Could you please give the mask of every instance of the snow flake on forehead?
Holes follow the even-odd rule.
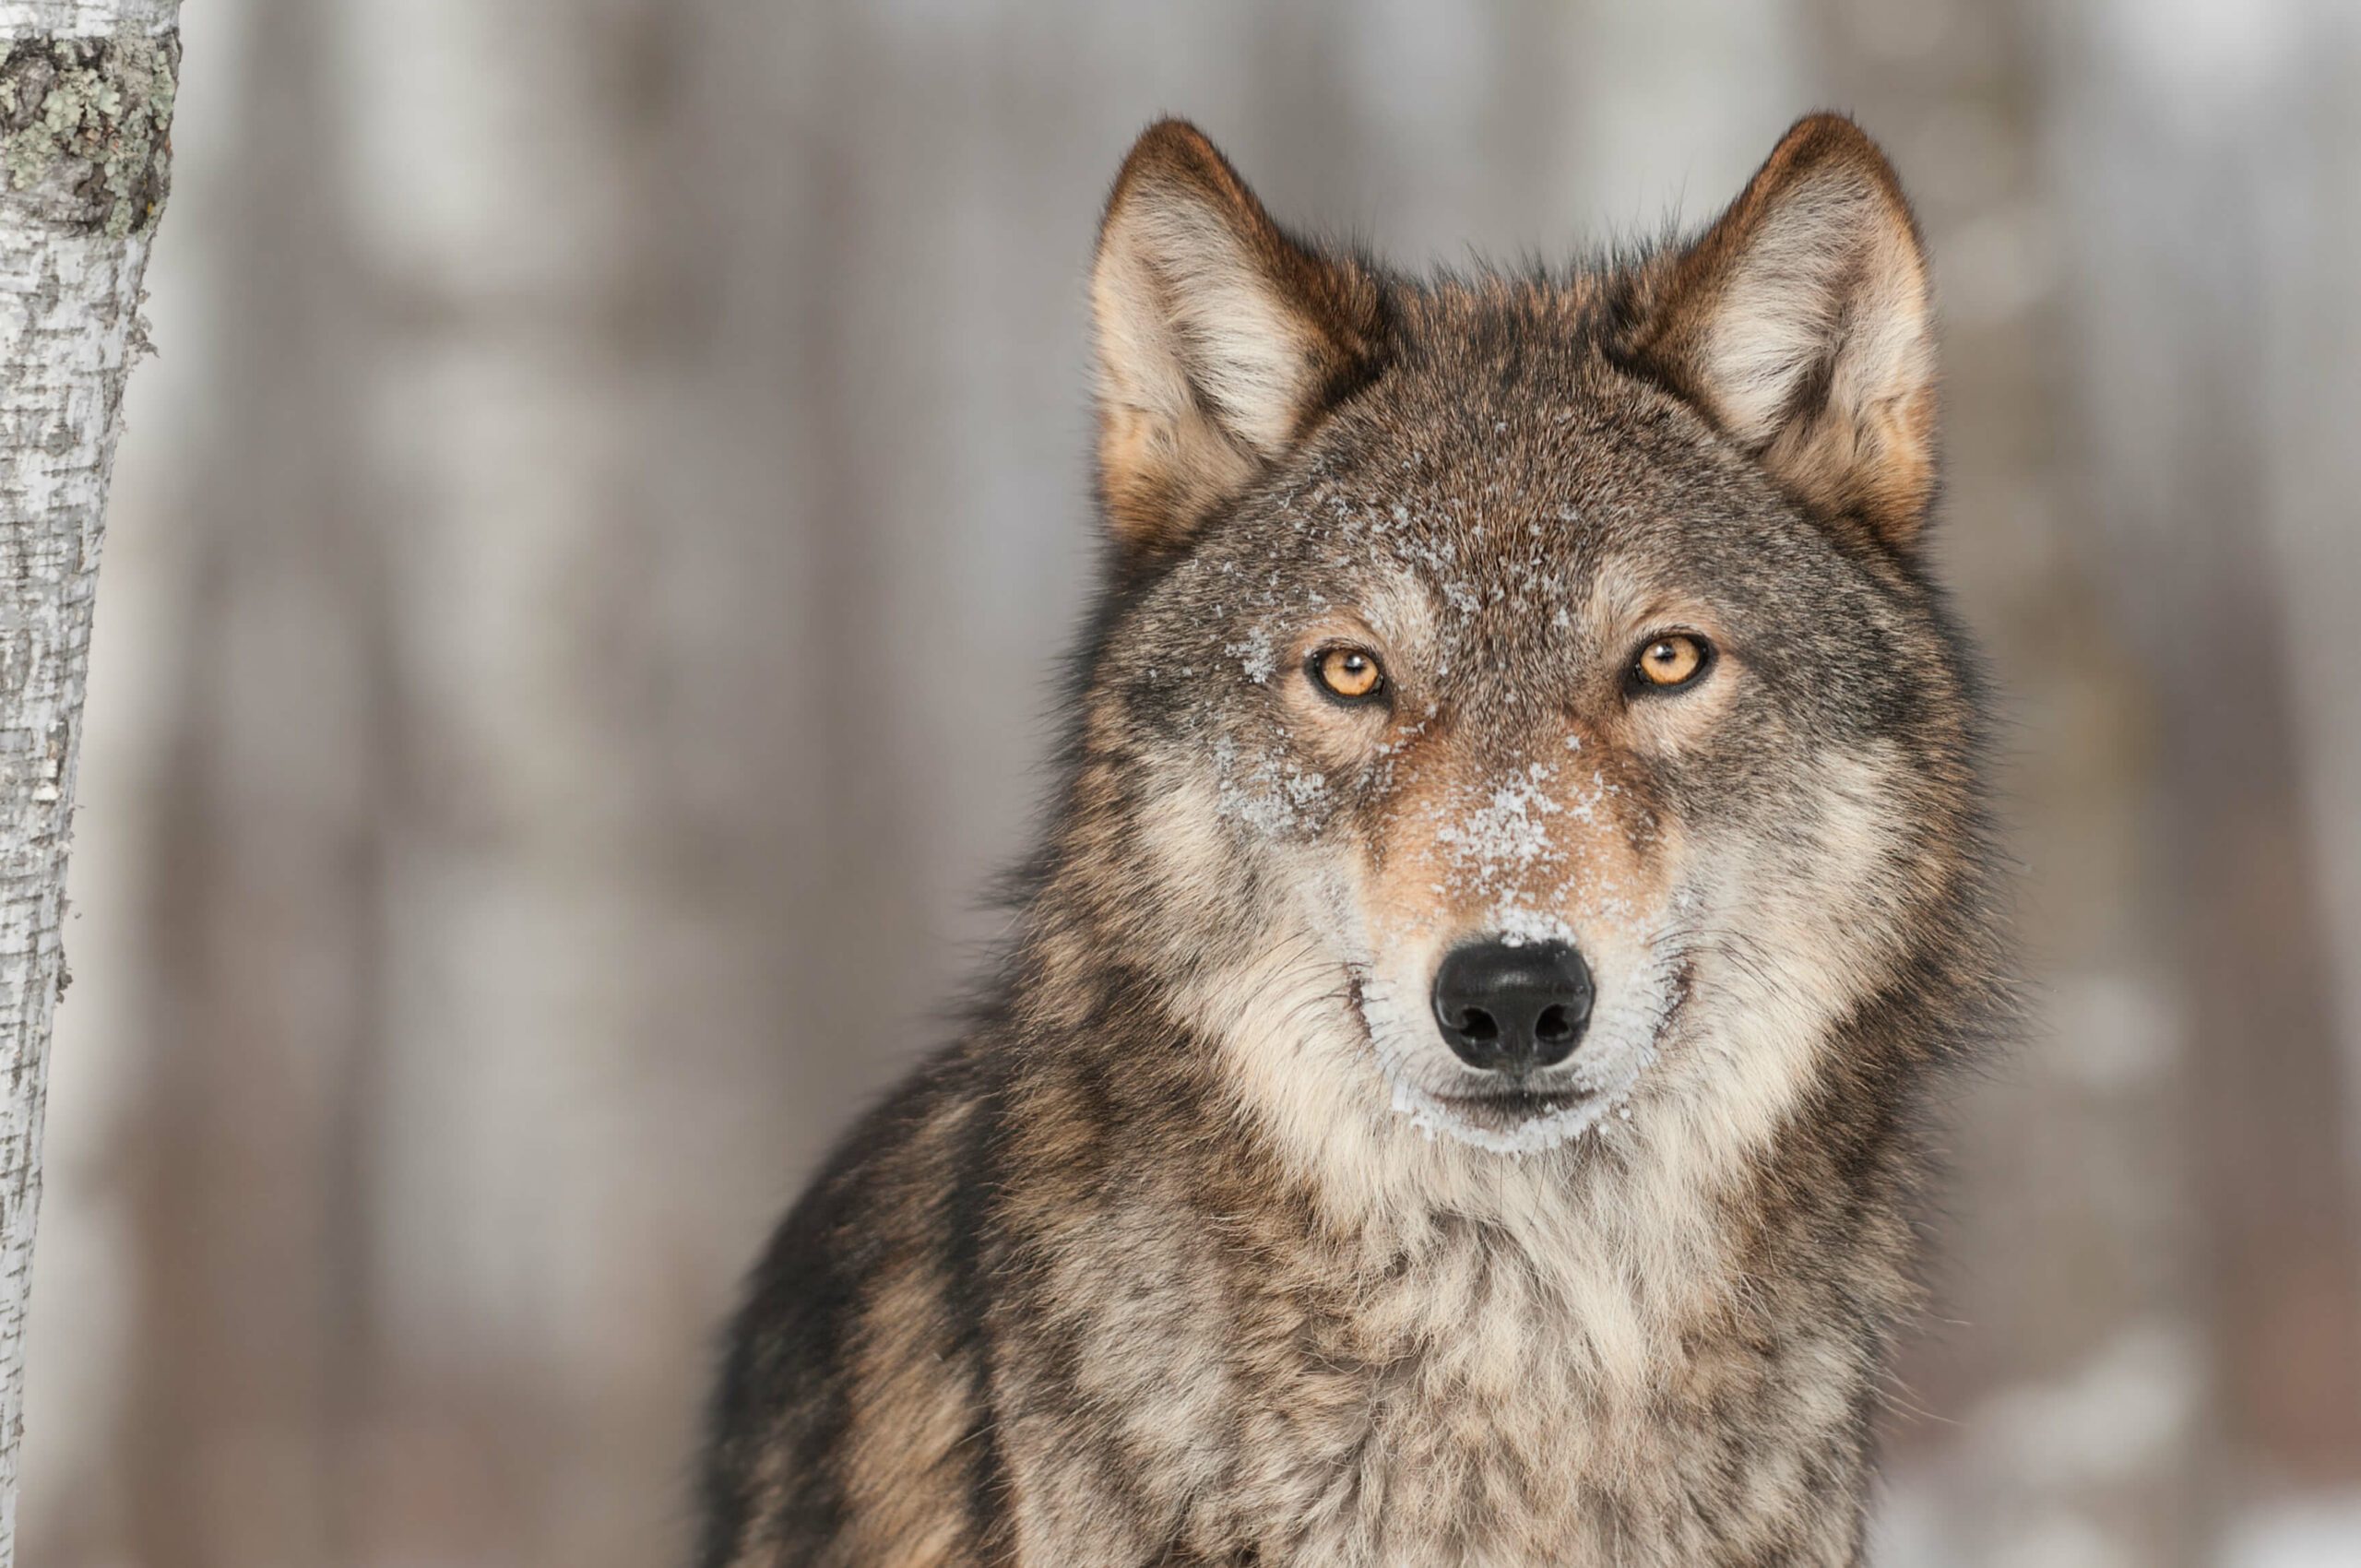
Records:
[[[1489,608],[1500,607],[1523,620],[1546,619],[1556,630],[1567,630],[1593,524],[1583,507],[1529,493],[1514,476],[1495,477],[1461,491],[1406,493],[1385,471],[1343,475],[1319,463],[1273,503],[1299,534],[1319,540],[1341,562],[1389,561],[1422,577],[1450,617],[1464,625]],[[1415,453],[1400,466],[1412,470],[1419,466]]]

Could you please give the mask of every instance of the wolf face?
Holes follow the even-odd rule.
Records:
[[[1132,591],[1110,621],[1086,698],[1086,742],[1137,828],[1111,897],[1146,964],[1163,963],[1228,1043],[1243,1102],[1314,1146],[1378,1119],[1493,1152],[1536,1154],[1649,1104],[1734,1158],[1763,1138],[1821,1070],[1832,1024],[1892,985],[1917,910],[1955,892],[1942,853],[1971,812],[1966,673],[1916,551],[1932,477],[1928,280],[1909,216],[1881,156],[1845,121],[1800,125],[1706,238],[1679,255],[1563,275],[1407,283],[1286,235],[1193,130],[1161,125],[1134,150],[1110,201],[1093,288],[1100,352],[1101,483]]]
[[[1921,555],[1934,467],[1927,267],[1885,160],[1849,122],[1818,115],[1794,128],[1737,202],[1696,242],[1559,274],[1411,280],[1288,236],[1196,131],[1160,125],[1133,149],[1109,203],[1095,266],[1101,498],[1113,568],[1080,669],[1068,766],[1001,977],[972,1025],[854,1131],[781,1226],[730,1339],[706,1471],[709,1565],[987,1563],[1836,1565],[1860,1562],[1879,1381],[1892,1327],[1909,1309],[1921,1086],[1999,1016],[1973,671]]]

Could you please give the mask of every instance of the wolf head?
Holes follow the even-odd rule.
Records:
[[[1922,554],[1935,466],[1929,275],[1911,214],[1884,157],[1851,122],[1818,115],[1793,128],[1736,202],[1695,242],[1566,273],[1409,280],[1283,231],[1198,131],[1169,121],[1143,136],[1114,185],[1094,266],[1100,486],[1118,582],[1086,670],[1068,863],[1091,940],[1169,996],[1214,1040],[1241,1103],[1300,1147],[1372,1146],[1408,1134],[1509,1154],[1571,1149],[1637,1114],[1741,1155],[1833,1077],[1892,1073],[1942,1044],[1926,999],[1975,967],[1978,814],[1973,681]]]

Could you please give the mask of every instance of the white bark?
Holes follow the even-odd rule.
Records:
[[[165,140],[177,67],[176,0],[0,0],[0,1568],[13,1562],[18,1443],[22,1430],[23,1336],[37,1206],[46,1061],[53,1005],[65,980],[60,927],[100,540],[126,373],[138,338],[141,280],[164,189]]]
[[[0,36],[11,48],[21,40],[43,38],[63,39],[105,38],[126,30],[158,36],[175,29],[180,0],[0,0]]]

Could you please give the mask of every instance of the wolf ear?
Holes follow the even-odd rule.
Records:
[[[1791,128],[1745,190],[1705,234],[1676,259],[1642,329],[1638,351],[1758,460],[1791,493],[1809,505],[1859,517],[1892,546],[1907,550],[1918,536],[1934,488],[1935,382],[1929,271],[1913,217],[1891,165],[1871,139],[1847,118],[1821,113]]]
[[[1140,137],[1118,176],[1101,225],[1091,286],[1097,356],[1099,478],[1109,527],[1127,551],[1152,555],[1181,546],[1212,508],[1241,489],[1259,467],[1281,455],[1374,361],[1382,311],[1378,284],[1363,267],[1319,255],[1284,233],[1214,146],[1193,125],[1167,119]]]

